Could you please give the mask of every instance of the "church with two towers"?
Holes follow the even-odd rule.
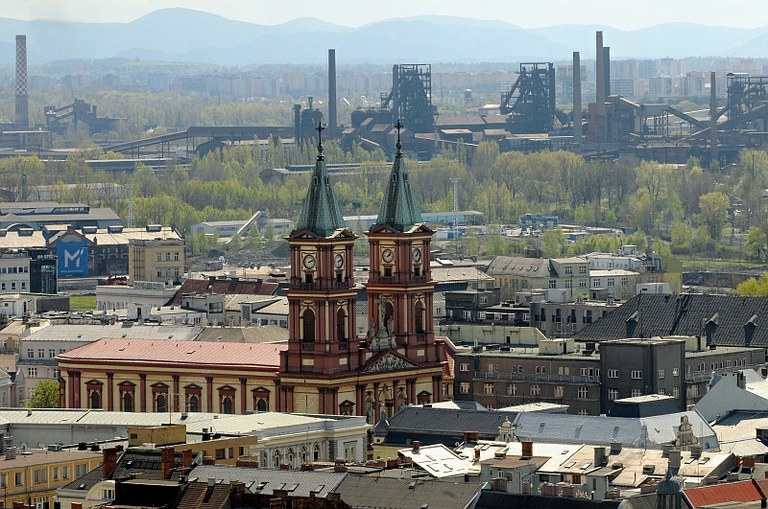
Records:
[[[333,192],[324,158],[321,139],[318,144],[318,154],[309,189],[297,227],[289,236],[291,275],[288,293],[289,309],[289,346],[281,355],[276,407],[277,411],[333,414],[366,415],[370,424],[392,415],[405,405],[439,402],[443,393],[443,375],[446,368],[445,341],[435,338],[433,326],[433,297],[435,285],[430,272],[430,242],[434,231],[424,224],[409,181],[409,174],[403,157],[398,125],[397,151],[377,219],[366,234],[369,243],[368,280],[365,285],[369,322],[366,337],[356,337],[355,310],[358,290],[354,282],[353,246],[357,237],[345,224]]]

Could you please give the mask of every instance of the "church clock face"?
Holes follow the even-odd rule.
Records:
[[[414,248],[412,252],[412,258],[414,263],[420,263],[422,258],[422,253],[420,248]]]
[[[334,264],[336,268],[336,269],[340,269],[343,267],[344,263],[344,258],[342,255],[337,253],[334,258]]]
[[[316,264],[316,260],[314,256],[312,255],[306,255],[303,259],[303,264],[304,268],[308,270],[312,270],[314,269]]]
[[[382,257],[383,261],[387,263],[391,263],[393,261],[394,257],[394,252],[390,249],[385,249],[382,253]]]

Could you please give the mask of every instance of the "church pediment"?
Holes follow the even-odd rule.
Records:
[[[289,240],[317,240],[321,237],[319,237],[310,231],[306,230],[302,230],[297,232],[296,232],[289,237]]]
[[[424,223],[420,223],[413,226],[413,228],[407,233],[422,233],[431,235],[434,234],[434,230],[430,228]]]
[[[331,236],[332,238],[339,239],[345,239],[343,238],[353,239],[357,237],[355,235],[350,229],[346,228],[342,228],[344,229],[339,229],[335,231],[334,232]]]
[[[380,357],[371,360],[370,363],[363,368],[362,372],[367,373],[373,373],[404,370],[416,368],[419,366],[399,356],[392,353],[386,353]]]
[[[388,225],[378,225],[371,228],[368,233],[388,235],[402,235],[403,233],[412,234],[420,234],[433,235],[435,232],[424,223],[417,223],[410,228],[404,231],[400,231]]]
[[[395,234],[402,233],[387,225],[379,225],[371,228],[368,233],[383,234]]]

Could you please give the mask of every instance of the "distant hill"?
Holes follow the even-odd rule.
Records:
[[[270,26],[231,20],[213,14],[187,9],[175,8],[159,10],[129,23],[76,23],[47,20],[25,21],[0,18],[0,64],[12,64],[15,57],[14,35],[27,34],[29,60],[31,64],[70,59],[99,59],[117,57],[152,60],[211,63],[230,66],[258,64],[305,63],[324,63],[327,48],[336,48],[338,61],[353,63],[442,62],[513,62],[531,60],[568,60],[574,50],[581,51],[583,60],[594,56],[594,31],[603,29],[605,44],[611,47],[612,58],[645,58],[701,56],[725,56],[752,57],[765,56],[768,45],[768,27],[747,30],[679,23],[670,23],[633,31],[586,25],[566,25],[535,29],[525,29],[510,23],[440,16],[390,19],[356,28],[343,27],[312,18],[301,18],[279,25]]]

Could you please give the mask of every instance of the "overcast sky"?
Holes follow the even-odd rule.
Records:
[[[707,25],[749,28],[768,25],[768,3],[764,0],[503,0],[200,0],[0,0],[0,17],[19,19],[53,19],[96,22],[127,22],[158,9],[170,7],[183,7],[215,13],[227,18],[268,25],[281,23],[300,17],[315,17],[335,24],[354,27],[389,18],[439,14],[480,19],[506,21],[526,28],[568,24],[598,24],[629,30],[670,22],[689,22]]]

